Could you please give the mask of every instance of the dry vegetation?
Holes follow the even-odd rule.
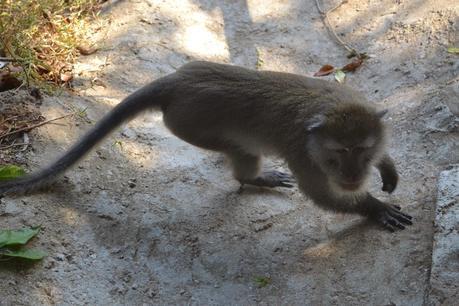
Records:
[[[72,66],[79,54],[88,54],[96,50],[87,40],[88,31],[90,22],[97,18],[103,0],[1,0],[0,5],[0,92],[18,88],[25,84],[28,88],[30,94],[23,92],[6,92],[0,101],[0,164],[15,161],[15,156],[18,151],[23,151],[28,148],[28,138],[22,134],[45,122],[40,114],[34,99],[41,99],[40,90],[50,93],[54,92],[58,86],[69,86],[73,76]]]
[[[38,83],[40,87],[50,89],[49,85],[58,85],[67,84],[72,78],[72,64],[79,53],[91,52],[91,46],[85,40],[89,21],[97,16],[102,0],[2,0],[0,4],[0,54],[4,62],[10,62],[8,66],[3,68],[0,72],[3,76],[13,74],[23,82],[30,83]]]

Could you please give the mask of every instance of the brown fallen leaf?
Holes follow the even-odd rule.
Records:
[[[353,72],[362,65],[363,61],[363,59],[361,58],[356,58],[350,63],[342,67],[341,70],[347,72]]]
[[[334,72],[335,68],[333,66],[327,64],[323,66],[322,66],[319,71],[314,74],[314,76],[325,76],[330,74]]]
[[[62,80],[65,84],[66,83],[72,80],[73,78],[73,74],[70,72],[65,72],[60,75],[61,82]]]

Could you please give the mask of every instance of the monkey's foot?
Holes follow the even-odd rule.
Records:
[[[253,179],[247,179],[239,180],[242,185],[247,184],[262,187],[270,187],[268,188],[281,187],[291,188],[293,187],[292,183],[295,181],[291,175],[277,171],[274,170],[270,171],[265,171],[257,177]]]
[[[408,225],[412,225],[412,217],[409,215],[401,212],[401,207],[396,205],[390,204],[386,204],[379,209],[372,217],[376,221],[389,231],[394,232],[396,228],[403,229]]]

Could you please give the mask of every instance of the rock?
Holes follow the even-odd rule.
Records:
[[[459,251],[459,165],[455,165],[451,169],[441,172],[439,177],[435,225],[436,229],[434,240],[432,256],[431,285],[431,289],[429,297],[431,305],[455,305],[459,299],[459,262],[457,258]]]
[[[453,84],[452,86],[447,87],[444,91],[443,95],[444,97],[444,101],[447,106],[449,111],[454,115],[459,118],[459,88],[457,85]]]
[[[15,216],[20,214],[23,210],[19,207],[19,203],[16,202],[18,201],[12,200],[8,200],[10,201],[6,201],[6,202],[3,209],[0,209],[0,215],[9,216]]]

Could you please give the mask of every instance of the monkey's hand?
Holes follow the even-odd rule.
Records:
[[[270,187],[268,188],[281,187],[291,188],[293,187],[292,183],[295,181],[291,175],[277,171],[273,170],[271,171],[266,171],[262,172],[259,176],[253,179],[248,179],[240,180],[240,184],[248,184],[261,187]]]
[[[398,176],[397,172],[393,171],[386,171],[388,172],[383,172],[381,173],[383,185],[382,190],[383,191],[390,193],[392,193],[395,189],[397,185],[398,180]]]
[[[377,166],[380,172],[383,184],[382,190],[389,193],[392,193],[395,189],[397,185],[398,181],[398,175],[394,164],[391,158],[387,155],[380,161],[380,162]]]
[[[377,222],[390,231],[393,232],[397,229],[395,228],[404,229],[408,225],[412,225],[412,217],[409,215],[401,212],[401,207],[396,205],[379,202],[381,204],[374,208],[369,217]]]

